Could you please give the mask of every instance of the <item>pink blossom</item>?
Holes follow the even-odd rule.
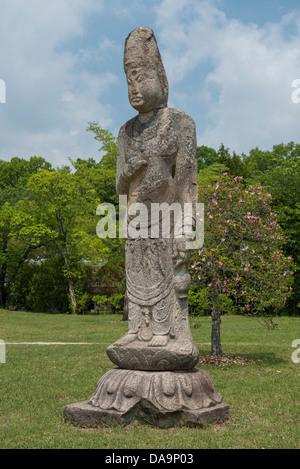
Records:
[[[251,305],[248,304],[244,307],[248,310],[251,308]]]
[[[208,283],[208,287],[211,289],[212,288],[212,284],[210,283],[209,285]]]
[[[223,176],[227,176],[228,174],[228,172],[224,172],[223,175]]]
[[[227,294],[228,293],[227,289],[224,288],[223,291],[224,294]]]
[[[225,242],[225,238],[223,238],[222,237],[221,242]]]
[[[202,262],[206,262],[206,258],[204,256],[202,259]]]
[[[223,266],[223,262],[219,262],[219,267],[222,267]]]

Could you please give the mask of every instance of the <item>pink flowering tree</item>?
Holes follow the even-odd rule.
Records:
[[[283,308],[290,292],[293,278],[293,258],[282,255],[281,248],[284,242],[282,231],[270,206],[271,196],[262,186],[250,186],[246,188],[241,177],[232,177],[225,172],[216,184],[199,187],[199,201],[204,203],[205,211],[205,227],[203,248],[193,256],[191,271],[194,287],[202,291],[202,300],[206,309],[211,310],[212,322],[211,355],[222,355],[220,333],[221,315],[227,312],[231,312],[255,315],[260,317],[273,315]]]

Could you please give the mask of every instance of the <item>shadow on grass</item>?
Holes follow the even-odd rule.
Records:
[[[254,362],[259,364],[263,363],[276,365],[281,364],[287,364],[288,360],[283,358],[280,356],[276,355],[276,353],[272,352],[254,352],[247,354],[242,354],[240,355],[244,357],[254,361]]]
[[[283,358],[275,353],[273,352],[256,352],[236,354],[229,354],[223,353],[223,357],[211,357],[209,350],[203,350],[199,350],[200,355],[199,364],[204,363],[210,365],[224,366],[255,365],[260,365],[264,364],[271,365],[287,364],[288,360]]]

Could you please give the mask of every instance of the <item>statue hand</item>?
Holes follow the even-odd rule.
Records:
[[[134,174],[144,167],[147,166],[148,162],[144,159],[132,158],[132,159],[127,162],[129,163],[125,163],[124,168],[123,174],[125,179],[129,179],[134,176]]]

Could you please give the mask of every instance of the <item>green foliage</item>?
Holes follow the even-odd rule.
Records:
[[[107,305],[108,301],[108,297],[105,295],[94,295],[93,298],[92,298],[96,305],[96,308],[97,312],[104,312],[106,311],[105,306]]]
[[[214,163],[209,166],[202,169],[198,172],[198,184],[199,186],[203,186],[211,184],[217,182],[220,177],[224,172],[228,171],[228,168],[223,164],[216,162],[218,163]]]
[[[68,288],[67,281],[64,276],[62,270],[62,259],[57,256],[45,256],[36,256],[25,262],[23,262],[13,282],[10,282],[9,289],[9,294],[10,302],[18,308],[22,308],[29,311],[39,312],[41,311],[50,313],[65,312],[69,309],[68,298]]]
[[[191,289],[189,291],[189,314],[192,315],[197,316],[208,315],[210,314],[209,301],[206,288],[200,288],[195,285],[193,285]]]
[[[89,122],[89,126],[86,130],[94,133],[94,139],[100,142],[101,146],[99,149],[100,152],[105,152],[101,159],[101,166],[106,167],[112,168],[116,168],[117,162],[117,139],[112,133],[105,129],[101,128],[98,123],[94,122]]]
[[[114,294],[108,298],[108,300],[110,303],[112,307],[113,312],[116,313],[123,311],[124,307],[124,299],[125,295],[121,293],[116,293]]]
[[[198,171],[204,169],[204,168],[213,164],[218,163],[218,156],[216,150],[212,148],[203,145],[199,147],[197,147],[197,161]]]
[[[39,170],[44,169],[49,171],[53,170],[51,164],[47,162],[44,158],[34,156],[27,160],[21,158],[15,157],[8,161],[4,161],[0,160],[0,190],[9,187],[16,187],[25,186],[28,180],[31,175],[37,173]]]

